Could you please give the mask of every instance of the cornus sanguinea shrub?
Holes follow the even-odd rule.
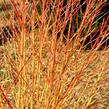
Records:
[[[109,33],[109,27],[108,25],[109,21],[108,10],[104,9],[108,6],[108,0],[43,0],[3,0],[0,3],[0,68],[0,108],[3,109],[71,109],[107,109],[109,106],[108,99],[109,93],[108,89],[109,73]]]

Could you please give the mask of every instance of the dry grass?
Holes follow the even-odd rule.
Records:
[[[59,109],[108,109],[109,105],[109,84],[108,86],[109,78],[109,49],[105,49],[100,51],[98,50],[104,38],[108,37],[109,26],[107,24],[109,16],[96,27],[92,26],[98,21],[94,19],[97,16],[105,2],[106,1],[99,1],[93,0],[85,1],[87,8],[83,13],[78,0],[73,1],[69,0],[67,1],[67,5],[62,6],[64,0],[54,1],[52,4],[50,0],[45,0],[41,1],[33,0],[31,4],[25,4],[25,1],[17,0],[19,4],[17,8],[15,4],[16,0],[9,0],[15,16],[9,12],[10,18],[10,22],[13,32],[13,36],[11,36],[11,41],[7,40],[7,42],[0,47],[0,105],[0,109]],[[100,31],[95,42],[92,47],[88,51],[84,50],[84,41],[81,45],[80,40],[84,40],[90,35],[96,34],[96,31]],[[66,29],[66,25],[68,25],[68,33],[64,35],[64,30]],[[16,26],[14,25],[17,24],[17,30],[12,28]],[[52,9],[50,13],[50,3],[52,7]],[[37,9],[36,6],[41,8],[41,14],[38,7]],[[81,18],[78,19],[79,13]],[[101,37],[101,41],[97,40]],[[0,36],[3,37],[3,35]]]

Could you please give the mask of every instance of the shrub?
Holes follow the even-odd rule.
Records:
[[[98,50],[104,41],[105,42],[108,38],[108,24],[109,16],[104,16],[99,23],[100,15],[99,17],[100,12],[105,5],[106,1],[86,0],[82,3],[77,0],[73,1],[69,0],[56,0],[52,1],[48,0],[31,0],[27,2],[24,0],[9,0],[12,11],[7,12],[10,16],[9,24],[11,24],[12,33],[12,37],[11,41],[12,42],[8,41],[0,47],[0,64],[1,62],[0,71],[0,105],[2,109],[26,109],[71,109],[69,108],[78,109],[91,109],[95,108],[97,109],[108,108],[108,95],[109,97],[108,89],[109,65],[109,53],[108,44],[103,50],[99,51]],[[89,50],[85,50],[88,43],[91,45]],[[1,20],[4,25],[5,19],[7,23],[7,18],[3,17],[3,21]],[[96,40],[91,39],[96,36]],[[86,41],[88,37],[90,40]],[[4,0],[3,4],[6,4]],[[85,5],[85,7],[81,7]]]

